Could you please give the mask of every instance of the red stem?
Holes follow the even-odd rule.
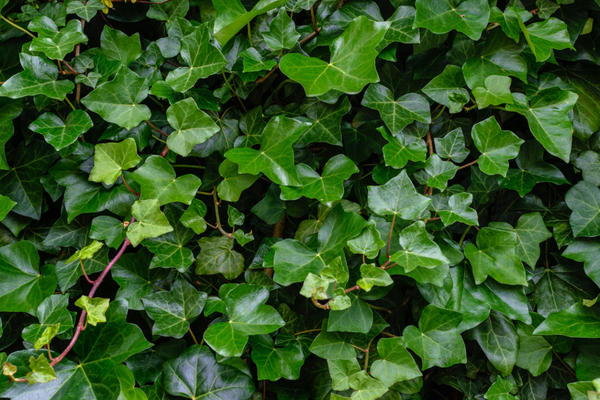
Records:
[[[478,159],[477,159],[473,161],[463,165],[458,168],[458,170],[460,170],[466,168],[475,164],[478,162]]]
[[[95,280],[93,285],[89,292],[88,297],[92,298],[110,270],[123,254],[131,242],[126,238],[118,252],[108,264],[97,279]],[[84,329],[84,325],[86,321],[86,312],[84,309],[81,313],[75,332],[70,342],[62,353],[51,361],[50,366],[52,367],[62,360],[71,350],[74,346],[82,330]],[[130,223],[134,223],[134,219],[132,216]]]

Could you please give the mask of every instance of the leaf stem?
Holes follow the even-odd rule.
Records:
[[[79,258],[79,265],[80,263],[81,270],[85,278],[89,283],[93,285],[96,282],[92,280],[89,277],[86,272],[83,264],[81,258]]]
[[[478,161],[478,159],[477,159],[473,161],[468,163],[461,166],[459,166],[458,170],[460,170],[471,166],[476,164]]]
[[[1,14],[0,15],[0,19],[1,19],[10,25],[19,30],[23,32],[33,38],[36,38],[36,36],[32,33],[26,29],[20,26],[13,22],[12,21]]]
[[[198,342],[191,328],[191,326],[188,331],[191,337],[195,344],[198,344]]]
[[[70,107],[74,112],[76,109],[76,108],[71,102],[68,98],[66,95],[64,100]]]
[[[221,224],[219,212],[219,208],[220,200],[219,202],[217,195],[216,188],[215,186],[212,193],[214,205],[216,222],[216,226],[219,231],[222,235],[233,239],[234,238],[232,234],[224,230]]]
[[[133,190],[127,182],[125,178],[123,173],[121,173],[121,178],[124,184],[128,190],[130,192],[136,196],[139,197],[140,195],[140,193]]]
[[[226,85],[229,89],[235,98],[236,98],[244,112],[247,112],[247,109],[235,90],[231,85],[226,76],[224,70],[222,70],[221,73],[225,82]]]
[[[315,329],[310,329],[304,330],[294,333],[294,336],[298,336],[302,334],[311,333],[319,332],[323,329],[319,328],[313,328]]]
[[[153,130],[162,135],[166,137],[170,136],[163,131],[157,127],[148,120],[143,121]]]
[[[394,213],[393,216],[388,235],[387,243],[386,248],[386,256],[388,260],[387,262],[391,261],[390,260],[390,245],[392,237],[393,231],[394,226],[396,218],[396,213]]]

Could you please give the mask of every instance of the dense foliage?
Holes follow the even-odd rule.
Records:
[[[0,397],[19,400],[266,399],[486,399],[491,400],[600,399],[600,277],[600,0],[64,0],[0,0],[0,361]]]

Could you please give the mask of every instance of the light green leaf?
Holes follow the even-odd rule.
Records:
[[[190,97],[171,105],[167,110],[167,120],[174,130],[167,138],[167,144],[169,149],[182,156],[187,156],[195,145],[202,143],[209,139],[212,135],[219,131],[219,127],[215,123],[206,113],[199,109],[194,99]]]
[[[344,193],[344,181],[359,171],[354,162],[343,154],[338,154],[327,161],[323,168],[321,176],[309,166],[305,164],[299,164],[296,166],[297,174],[301,183],[301,187],[281,186],[281,197],[285,200],[294,200],[303,196],[316,199],[323,203],[328,203],[341,199]]]
[[[269,120],[261,136],[261,142],[260,151],[247,147],[231,149],[224,154],[226,158],[238,164],[238,172],[245,174],[258,174],[262,172],[275,183],[288,186],[301,186],[294,164],[294,156],[292,145],[304,132],[310,124],[282,116],[275,116]]]
[[[380,84],[371,84],[367,89],[360,105],[377,110],[385,123],[392,133],[399,133],[409,124],[416,121],[428,124],[431,122],[430,107],[426,99],[421,95],[414,93],[409,93],[395,99],[391,90],[385,86]]]
[[[93,125],[92,120],[86,112],[81,110],[75,110],[70,113],[64,122],[55,114],[48,112],[41,115],[29,125],[29,129],[44,136],[45,141],[52,145],[56,150],[60,150],[74,143],[80,135],[88,131]]]
[[[139,33],[128,36],[123,32],[105,25],[101,35],[100,43],[103,53],[110,59],[119,61],[123,65],[127,66],[140,57],[142,52]]]
[[[510,89],[511,83],[511,78],[505,76],[491,75],[485,78],[484,87],[477,87],[473,89],[473,94],[475,97],[478,109],[482,109],[487,107],[490,105],[497,105],[505,103],[512,104],[513,100]]]
[[[423,371],[434,366],[447,367],[467,361],[464,341],[456,328],[460,324],[461,318],[461,314],[445,309],[440,308],[432,305],[428,305],[423,310],[419,319],[418,328],[412,325],[405,328],[403,332],[403,337],[405,345],[421,357]]]
[[[346,335],[338,333],[334,333],[323,330],[318,334],[309,347],[309,351],[319,357],[329,360],[352,360],[356,358],[356,352]]]
[[[89,180],[96,182],[102,182],[107,185],[111,185],[116,181],[123,171],[136,166],[141,160],[137,153],[136,141],[132,138],[128,138],[120,142],[113,142],[96,144],[94,155],[94,167],[90,173]]]
[[[81,308],[86,311],[87,315],[87,321],[90,325],[95,326],[100,322],[106,322],[106,318],[105,314],[109,306],[109,299],[105,298],[89,297],[84,295],[74,302],[76,306]]]
[[[294,21],[289,16],[284,8],[281,8],[276,16],[269,25],[270,31],[263,33],[263,38],[268,46],[275,51],[283,49],[290,49],[295,46],[300,36],[300,34],[296,32]]]
[[[425,227],[424,221],[417,221],[402,230],[399,235],[399,240],[401,249],[391,255],[391,260],[395,262],[407,272],[410,272],[420,267],[430,268],[449,263],[449,261],[435,242],[430,237]]]
[[[374,221],[370,221],[367,226],[359,236],[347,242],[349,250],[356,254],[363,254],[370,259],[374,259],[378,254],[380,249],[384,247],[385,243],[382,239]]]
[[[67,3],[67,14],[74,14],[88,22],[95,16],[97,15],[97,12],[101,10],[105,7],[100,0],[72,0]]]
[[[8,197],[3,195],[0,195],[0,222],[4,219],[17,203],[12,200]]]
[[[478,160],[478,165],[481,171],[489,175],[499,174],[505,177],[508,170],[508,161],[518,156],[520,146],[525,142],[512,132],[507,130],[502,130],[494,116],[487,119],[479,122],[473,126],[471,134],[475,145],[481,154]]]
[[[183,279],[177,279],[169,291],[159,291],[145,296],[141,300],[147,313],[154,322],[152,329],[152,334],[155,335],[179,338],[183,337],[190,328],[190,324],[195,318],[201,314],[207,297],[206,293],[197,291],[193,286]]]
[[[329,63],[319,58],[307,57],[297,53],[286,54],[280,61],[280,69],[286,75],[303,86],[307,96],[318,96],[333,90],[337,90],[351,94],[360,92],[366,84],[377,82],[379,78],[375,67],[376,49],[383,38],[389,26],[388,22],[377,22],[363,16],[354,19],[339,37],[334,40],[330,47],[331,55]]]
[[[424,171],[428,174],[427,183],[428,186],[442,190],[445,190],[447,185],[448,181],[454,177],[459,167],[449,161],[444,161],[436,154],[432,154],[426,161]]]
[[[477,234],[476,241],[477,247],[471,243],[467,243],[464,250],[465,256],[471,264],[476,284],[482,283],[489,276],[501,283],[512,285],[527,285],[525,270],[517,253],[517,246],[518,242],[517,235],[513,228],[509,224],[501,222],[492,222],[488,226],[481,229]]]
[[[573,108],[578,98],[578,94],[555,87],[543,90],[528,99],[524,94],[518,93],[513,93],[514,104],[507,104],[506,111],[513,111],[525,116],[528,122],[530,130],[539,143],[551,154],[560,158],[567,163],[570,157],[573,129],[572,123],[568,115]]]
[[[420,138],[404,132],[394,135],[390,134],[384,126],[377,129],[388,142],[387,144],[383,146],[383,154],[386,165],[397,169],[402,168],[410,161],[425,161],[427,153],[426,143]]]
[[[270,336],[266,335],[252,336],[250,342],[252,349],[251,358],[257,368],[258,380],[265,380],[276,381],[282,378],[290,380],[295,380],[299,379],[300,373],[300,369],[303,365],[305,356],[302,347],[299,342],[281,343],[274,343]]]
[[[375,400],[379,398],[388,391],[388,387],[382,382],[368,375],[366,371],[359,371],[348,378],[349,385],[354,390],[351,396],[351,400]]]
[[[519,218],[515,231],[517,238],[517,255],[532,268],[535,268],[540,254],[540,244],[552,236],[551,232],[547,230],[542,217],[540,213],[536,212],[524,214]]]
[[[209,326],[204,334],[204,338],[209,346],[218,353],[224,356],[240,356],[249,335],[265,334],[270,333],[282,327],[285,323],[277,311],[271,306],[264,304],[269,296],[269,291],[261,286],[245,284],[224,284],[219,291],[219,297],[224,301],[228,320],[224,322],[217,322]],[[240,340],[236,343],[225,342],[226,337],[221,336],[221,332],[225,329],[230,330]]]
[[[218,171],[223,179],[217,186],[218,197],[226,201],[235,202],[239,200],[241,193],[252,185],[259,177],[258,175],[244,174],[238,173],[238,166],[232,161],[225,159],[219,166]]]
[[[600,313],[597,305],[589,308],[579,302],[564,310],[552,313],[532,332],[536,335],[559,335],[576,338],[585,338],[596,339],[600,338]]]
[[[213,4],[216,14],[213,31],[215,37],[219,42],[223,46],[253,19],[258,16],[271,10],[283,6],[287,0],[259,0],[250,11],[247,11],[239,0],[213,0]]]
[[[50,344],[51,340],[57,335],[60,329],[60,324],[59,323],[55,324],[50,324],[46,326],[40,337],[35,340],[34,345],[34,350],[38,350],[43,347]]]
[[[19,53],[20,61],[23,71],[12,76],[0,86],[0,97],[8,97],[14,99],[30,96],[43,95],[53,99],[62,100],[74,89],[75,85],[70,80],[57,80],[59,72],[57,66],[50,61],[44,58],[24,53]]]
[[[348,390],[350,388],[348,378],[355,373],[360,371],[361,369],[356,358],[353,358],[348,360],[335,360],[327,359],[327,362],[329,374],[332,380],[332,386],[333,390],[340,391]]]
[[[143,165],[134,171],[131,175],[141,188],[140,200],[156,199],[159,205],[162,205],[174,202],[181,202],[189,205],[196,194],[201,184],[201,179],[192,174],[188,174],[178,177],[173,167],[164,157],[153,155],[146,159]]]
[[[463,0],[458,2],[449,0],[416,0],[416,14],[414,26],[425,28],[437,34],[443,34],[455,30],[463,33],[473,40],[479,40],[484,29],[487,26],[490,14],[490,9],[487,0]]]
[[[419,218],[425,211],[428,207],[431,199],[416,192],[415,188],[406,171],[402,170],[398,175],[391,179],[386,184],[379,186],[368,186],[368,204],[370,209],[375,213],[379,215],[396,215],[405,220],[414,220]]]
[[[28,312],[32,315],[45,298],[53,293],[56,286],[56,278],[50,268],[39,268],[39,255],[32,242],[20,241],[0,247],[0,310],[7,312]]]
[[[465,159],[469,154],[469,150],[465,146],[465,140],[463,132],[461,128],[457,128],[447,133],[443,138],[434,138],[436,153],[439,157],[452,160],[459,163],[465,160]]]
[[[193,230],[195,234],[201,234],[206,230],[207,226],[206,222],[204,218],[206,214],[207,210],[205,203],[200,200],[194,198],[186,210],[181,216],[179,220],[183,226]]]
[[[113,80],[108,82],[103,83],[82,99],[81,101],[88,109],[97,113],[105,120],[127,129],[133,128],[151,117],[150,109],[145,104],[139,104],[148,96],[148,88],[146,80],[140,77],[134,72],[127,68],[123,67],[119,71]]]
[[[222,274],[226,279],[231,280],[239,276],[244,270],[244,257],[239,253],[233,249],[234,243],[233,239],[223,236],[216,237],[204,237],[198,240],[201,250],[196,260],[196,267],[195,272],[200,275],[204,274],[207,275]]]
[[[429,82],[422,90],[430,98],[440,104],[444,105],[449,108],[450,113],[457,113],[462,111],[464,105],[468,103],[470,98],[468,91],[464,88],[465,83],[461,69],[454,65],[447,65],[443,71]]]
[[[377,349],[380,358],[373,363],[370,371],[371,375],[382,382],[389,387],[396,383],[413,379],[422,376],[422,374],[411,355],[406,349],[405,345],[402,338],[385,338],[378,340]]]
[[[185,92],[194,86],[199,79],[208,77],[220,71],[226,63],[226,61],[219,49],[211,44],[207,25],[203,24],[194,28],[193,32],[185,36],[181,40],[181,46],[180,55],[183,60],[188,66],[175,69],[168,74],[165,80],[170,87],[177,92]]]
[[[518,398],[510,394],[513,390],[513,385],[509,379],[505,379],[499,376],[498,378],[489,388],[485,394],[485,399],[490,400],[514,400]]]
[[[574,49],[571,43],[567,26],[564,22],[559,19],[551,17],[544,21],[538,22],[525,26],[523,22],[519,19],[519,23],[522,31],[528,44],[535,57],[537,62],[546,61],[553,53],[553,49],[561,50],[566,49]]]
[[[579,237],[592,237],[600,235],[600,189],[596,186],[585,181],[581,181],[570,188],[565,197],[566,204],[572,211],[569,220],[574,236]]]
[[[42,383],[47,383],[56,379],[57,377],[55,372],[43,353],[36,359],[33,355],[29,359],[29,367],[31,371],[26,374],[26,378],[29,384]]]
[[[78,260],[83,260],[90,259],[103,247],[103,243],[95,240],[88,245],[77,251],[72,255],[64,262],[69,263]]]
[[[135,202],[132,207],[132,214],[135,219],[133,223],[128,226],[127,235],[133,246],[137,246],[143,239],[156,237],[169,232],[173,230],[166,217],[162,212],[158,200],[154,199],[148,200],[139,200]]]
[[[329,314],[327,329],[328,332],[349,332],[367,334],[370,330],[373,323],[373,312],[367,303],[361,300],[356,296],[350,293],[351,305],[343,310],[331,310]]]
[[[444,225],[448,226],[456,222],[459,222],[468,225],[478,225],[478,214],[473,208],[469,207],[474,199],[472,193],[462,192],[451,195],[449,199],[446,207],[437,210],[437,211]]]
[[[28,29],[39,34],[30,43],[29,50],[43,53],[49,58],[55,60],[63,60],[68,53],[72,52],[77,44],[83,43],[87,43],[88,39],[83,32],[82,24],[76,20],[70,20],[65,27],[59,29],[53,20],[46,16],[41,16],[33,19],[28,25]]]

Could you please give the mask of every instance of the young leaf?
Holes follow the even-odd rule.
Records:
[[[214,122],[206,113],[199,109],[193,98],[187,98],[169,106],[167,110],[167,119],[169,123],[175,130],[167,137],[167,144],[169,149],[182,156],[187,156],[195,145],[202,143],[209,139],[212,135],[219,131],[219,127]]]
[[[137,246],[141,241],[147,238],[153,238],[172,231],[173,229],[166,217],[160,209],[158,200],[153,199],[149,200],[139,200],[134,203],[132,207],[132,214],[136,221],[129,225],[127,231],[127,237],[131,242],[133,246]]]
[[[87,317],[86,322],[95,327],[99,322],[106,322],[106,318],[105,314],[109,306],[109,299],[105,298],[97,298],[95,297],[91,298],[85,295],[80,297],[76,302],[75,300],[75,305],[83,309],[87,312]]]
[[[113,142],[98,144],[95,146],[94,159],[94,167],[90,173],[89,180],[96,182],[102,182],[107,185],[113,184],[121,174],[123,170],[126,170],[136,166],[141,160],[137,153],[137,149],[135,141],[132,137],[119,142]]]

